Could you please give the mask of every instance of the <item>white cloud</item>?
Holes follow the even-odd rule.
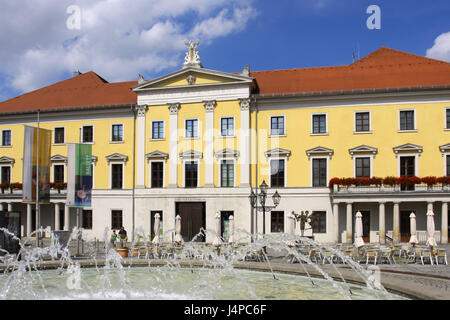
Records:
[[[435,39],[433,47],[427,50],[426,55],[427,57],[445,61],[450,62],[450,32],[448,32],[440,35]]]
[[[60,80],[62,75],[78,70],[84,72],[93,70],[109,81],[124,81],[137,79],[137,73],[150,74],[182,66],[185,47],[183,39],[199,39],[204,46],[221,37],[244,30],[249,20],[257,14],[252,5],[253,0],[96,0],[41,0],[38,5],[35,0],[3,0],[0,15],[0,42],[5,49],[0,51],[0,73],[11,77],[10,86],[15,90],[26,92]],[[66,11],[69,6],[75,4],[81,8],[81,30],[69,30],[65,24],[70,15]]]

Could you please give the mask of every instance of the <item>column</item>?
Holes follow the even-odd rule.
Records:
[[[239,99],[241,110],[241,119],[240,142],[240,187],[250,187],[250,152],[251,154],[250,145],[250,97],[245,99]]]
[[[379,205],[379,243],[381,244],[385,244],[386,242],[386,238],[385,219],[385,202],[380,202]]]
[[[448,242],[448,204],[447,202],[443,202],[442,204],[441,219],[441,244],[447,244]]]
[[[12,203],[8,203],[7,207],[7,211],[10,212],[12,212]]]
[[[339,239],[339,203],[333,203],[333,207],[334,223],[334,241],[335,243],[339,243],[340,242]]]
[[[205,152],[204,156],[205,170],[205,183],[204,187],[214,187],[214,110],[217,104],[216,101],[204,101],[205,113]]]
[[[400,217],[399,202],[394,202],[393,211],[393,242],[395,243],[399,243],[400,241]]]
[[[170,125],[169,123],[170,131],[170,141],[169,164],[169,183],[168,188],[177,188],[178,182],[177,172],[178,160],[178,112],[180,108],[180,103],[175,103],[173,104],[169,104],[170,116]]]
[[[352,243],[352,232],[353,234],[352,227],[352,203],[347,203],[346,212],[346,243]]]
[[[147,105],[141,105],[136,107],[136,118],[137,116],[136,123],[137,121],[136,130],[136,155],[137,159],[136,170],[136,188],[141,188],[139,189],[145,188],[145,156],[146,134],[146,120],[145,122],[146,117]]]
[[[55,208],[54,217],[55,225],[54,230],[60,230],[60,217],[59,213],[60,209],[60,203],[55,203]]]
[[[66,204],[65,206],[64,219],[64,230],[66,231],[70,231],[70,214],[69,216],[70,210],[70,206],[69,208]]]
[[[27,204],[27,227],[26,231],[28,236],[29,237],[32,231],[32,204],[28,203]]]

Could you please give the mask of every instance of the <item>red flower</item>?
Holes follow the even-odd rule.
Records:
[[[382,181],[384,185],[393,186],[398,185],[399,183],[399,182],[398,178],[390,176],[386,177]]]
[[[431,186],[437,184],[437,178],[433,176],[429,176],[421,178],[421,182],[427,184],[429,186]]]
[[[339,185],[341,180],[341,179],[334,177],[336,178],[332,178],[329,182],[329,187],[332,188],[334,188],[332,187],[336,184]]]

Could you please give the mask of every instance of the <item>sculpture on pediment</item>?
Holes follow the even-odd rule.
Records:
[[[200,59],[197,48],[200,42],[199,41],[195,41],[195,42],[191,40],[187,41],[186,39],[185,44],[188,49],[186,53],[185,61],[183,65],[183,68],[192,67],[198,67],[202,68],[202,63],[201,65]]]

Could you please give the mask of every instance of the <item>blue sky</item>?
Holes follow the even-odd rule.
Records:
[[[417,1],[314,0],[279,0],[275,1],[235,0],[120,0],[116,1],[104,0],[2,0],[2,11],[0,15],[0,40],[2,44],[0,72],[0,101],[69,78],[74,70],[85,72],[93,70],[110,82],[136,80],[139,72],[148,80],[179,69],[183,61],[185,48],[183,40],[189,38],[200,40],[199,53],[204,67],[229,72],[239,72],[249,63],[251,70],[264,70],[322,66],[345,65],[352,62],[352,52],[359,52],[361,58],[382,46],[384,46],[424,56],[450,61],[450,0]],[[370,15],[365,12],[370,5],[378,5],[381,10],[381,30],[369,30],[365,24]],[[80,8],[80,29],[69,29],[66,24],[68,18],[73,16],[65,11],[73,4]]]

